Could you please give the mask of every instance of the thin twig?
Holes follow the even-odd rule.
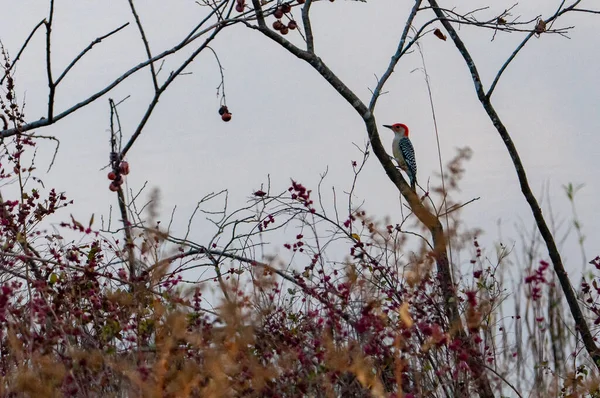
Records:
[[[43,25],[44,25],[46,21],[47,20],[43,19],[34,27],[25,41],[23,45],[12,62],[9,68],[5,70],[5,74],[0,79],[0,85],[2,85],[4,81],[4,80],[9,74],[9,73],[15,65],[24,51],[30,41],[37,30],[39,28]]]
[[[52,75],[51,58],[51,36],[52,26],[54,11],[54,0],[50,0],[50,4],[49,19],[45,22],[46,30],[46,67],[47,77],[49,89],[48,100],[48,105],[47,118],[50,122],[53,119],[55,90],[56,88]]]
[[[55,82],[55,85],[58,85],[66,75],[85,54],[92,49],[95,45],[99,43],[104,39],[109,37],[123,29],[129,25],[129,22],[128,22],[108,33],[95,39],[82,51],[78,54],[75,58],[65,69]]]
[[[509,57],[504,63],[496,75],[485,96],[489,100],[499,81],[502,75],[509,65],[532,37],[536,34],[535,30],[529,33],[511,54]],[[545,21],[546,24],[550,23],[554,23],[557,18],[566,12],[573,9],[581,0],[578,0],[570,6],[565,9],[561,10],[566,0],[562,0],[561,4],[555,14],[546,20]]]
[[[484,364],[483,365],[483,366],[492,372],[498,377],[506,384],[516,393],[518,397],[522,398],[522,396],[516,388],[504,377],[497,372],[497,371],[490,367]]]
[[[147,56],[149,60],[152,59],[152,56],[150,48],[149,43],[146,37],[141,21],[133,3],[133,0],[129,0],[128,2],[137,25],[142,39]],[[157,78],[157,74],[154,65],[154,63],[150,63],[150,69],[155,92],[159,89]]]
[[[420,55],[423,67],[423,71],[429,100],[435,135],[438,155],[439,168],[440,172],[442,187],[442,191],[444,196],[444,200],[443,202],[445,210],[446,231],[450,231],[450,227],[448,215],[448,202],[446,198],[447,193],[445,183],[445,174],[443,170],[443,165],[437,120],[429,76],[427,72],[425,58],[421,45],[418,41],[416,45]],[[452,248],[451,239],[448,239],[448,246],[449,258],[452,259]],[[453,267],[453,262],[450,260],[450,268]],[[452,274],[454,274],[454,269],[452,268]]]
[[[30,137],[34,138],[38,138],[51,140],[56,142],[56,146],[50,163],[48,167],[47,172],[50,172],[55,162],[60,146],[60,140],[57,138],[53,136],[47,136],[43,135],[31,134]]]
[[[582,9],[572,9],[572,11],[587,13],[598,14],[600,14],[600,11],[596,10]]]
[[[457,204],[453,206],[452,206],[448,209],[447,209],[445,213],[440,214],[440,217],[443,217],[450,213],[451,213],[467,205],[480,199],[480,197],[476,197],[466,202],[461,204]]]
[[[171,73],[166,81],[159,88],[155,93],[154,97],[132,136],[124,147],[121,152],[121,158],[125,157],[127,153],[140,135],[158,102],[160,97],[168,87],[181,73],[208,45],[213,40],[223,27],[219,25],[205,41],[202,45],[197,48],[180,66],[180,67]]]
[[[210,50],[213,54],[214,55],[218,65],[221,78],[221,82],[217,88],[217,96],[219,96],[219,91],[221,94],[221,103],[226,105],[226,97],[225,86],[224,69],[216,52],[212,47],[208,46],[205,47]]]
[[[377,85],[373,92],[369,106],[369,110],[373,113],[378,99],[384,86],[391,75],[404,52],[404,47],[408,34],[422,2],[422,0],[415,0],[415,2],[406,23],[395,53],[392,57],[386,70],[377,83]]]

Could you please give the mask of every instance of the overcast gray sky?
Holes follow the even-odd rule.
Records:
[[[260,187],[270,173],[273,191],[285,190],[291,177],[314,187],[323,171],[329,168],[329,184],[347,190],[353,177],[350,162],[361,158],[353,143],[361,145],[367,140],[363,124],[354,110],[311,68],[253,30],[238,26],[222,31],[213,44],[225,69],[227,102],[233,114],[232,122],[223,123],[217,113],[219,102],[215,90],[221,79],[214,57],[208,51],[201,55],[164,95],[142,135],[127,157],[133,171],[126,181],[135,192],[146,182],[161,189],[161,209],[166,220],[175,205],[179,206],[174,231],[182,233],[198,200],[209,192],[229,188],[231,208],[244,204],[249,194]],[[552,34],[533,39],[508,69],[494,95],[494,103],[520,151],[532,187],[537,194],[549,183],[553,210],[563,218],[570,219],[570,207],[562,188],[563,183],[586,184],[577,197],[577,207],[587,237],[586,248],[589,257],[597,256],[600,187],[598,180],[600,78],[597,28],[599,16],[572,13],[560,20],[554,27],[575,26],[567,38]],[[468,71],[453,44],[430,35],[422,40],[437,116],[443,159],[448,162],[457,147],[469,146],[475,151],[462,185],[462,199],[481,198],[464,209],[463,215],[468,225],[486,230],[482,242],[491,249],[498,239],[497,222],[501,219],[506,245],[518,235],[514,225],[534,222],[518,186],[516,174],[501,140],[477,100]],[[150,73],[142,70],[95,103],[38,133],[57,136],[62,144],[53,170],[43,178],[47,186],[66,192],[77,204],[71,210],[76,217],[87,220],[91,213],[107,214],[110,205],[116,206],[116,196],[107,189],[106,171],[99,171],[108,162],[109,97],[119,100],[131,96],[119,109],[126,137],[133,133],[152,96]],[[133,22],[128,28],[100,44],[78,64],[57,94],[57,111],[64,110],[109,83],[126,70],[146,58],[126,0],[58,0],[56,4],[53,44],[54,71],[58,74],[89,42],[126,22]],[[366,2],[317,2],[312,7],[316,52],[364,101],[389,63],[412,2],[382,0]],[[403,57],[386,88],[390,92],[380,99],[376,114],[378,124],[407,123],[416,149],[421,184],[437,172],[438,162],[432,118],[423,74],[413,69],[422,67],[418,52]],[[177,43],[207,12],[192,0],[148,1],[136,2],[154,54]],[[42,34],[37,34],[19,63],[16,74],[18,91],[26,97],[28,120],[36,120],[46,113],[47,91]],[[487,85],[523,35],[499,33],[492,42],[492,30],[460,29]],[[12,3],[0,16],[0,39],[13,58],[33,26],[47,15],[48,2],[25,0]],[[359,181],[356,193],[373,215],[399,217],[398,195],[373,156]],[[518,5],[512,13],[525,19],[552,14],[560,1],[530,0]],[[488,16],[513,5],[510,1],[460,1],[462,12],[492,3]],[[562,253],[570,269],[580,269],[581,262],[575,237],[566,242]],[[52,156],[52,144],[40,144],[38,167],[45,170]],[[181,55],[164,64],[162,76],[174,68]],[[389,149],[392,135],[382,129],[382,139]],[[199,228],[193,237],[200,241],[205,237]],[[443,6],[453,7],[455,2],[441,1]]]

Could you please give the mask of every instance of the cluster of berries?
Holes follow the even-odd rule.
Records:
[[[222,105],[219,109],[218,111],[221,116],[222,120],[225,122],[227,122],[231,120],[232,115],[228,109],[228,107],[224,105]]]
[[[108,173],[107,178],[112,181],[109,186],[110,191],[114,192],[118,191],[119,187],[123,184],[124,181],[123,176],[129,174],[130,170],[128,162],[124,160],[118,160],[118,154],[114,153],[111,153],[111,163],[113,166],[113,170]],[[114,157],[117,160],[113,160]]]
[[[297,23],[291,18],[287,25],[282,22],[281,19],[284,15],[291,12],[291,4],[285,3],[277,7],[273,14],[277,19],[272,25],[274,29],[284,35],[288,34],[289,30],[293,30],[297,28]],[[300,4],[304,3],[304,0],[297,0]]]

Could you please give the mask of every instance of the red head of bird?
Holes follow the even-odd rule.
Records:
[[[409,133],[409,129],[408,128],[405,124],[400,123],[396,123],[392,125],[384,125],[384,127],[386,127],[390,129],[396,134],[400,134],[401,136],[408,137]]]

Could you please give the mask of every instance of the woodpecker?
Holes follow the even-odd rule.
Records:
[[[409,178],[411,187],[414,191],[416,188],[416,178],[417,168],[414,150],[413,146],[409,138],[409,129],[405,124],[398,123],[391,125],[383,125],[394,132],[395,136],[392,143],[393,147],[392,153],[400,168],[406,172]]]

